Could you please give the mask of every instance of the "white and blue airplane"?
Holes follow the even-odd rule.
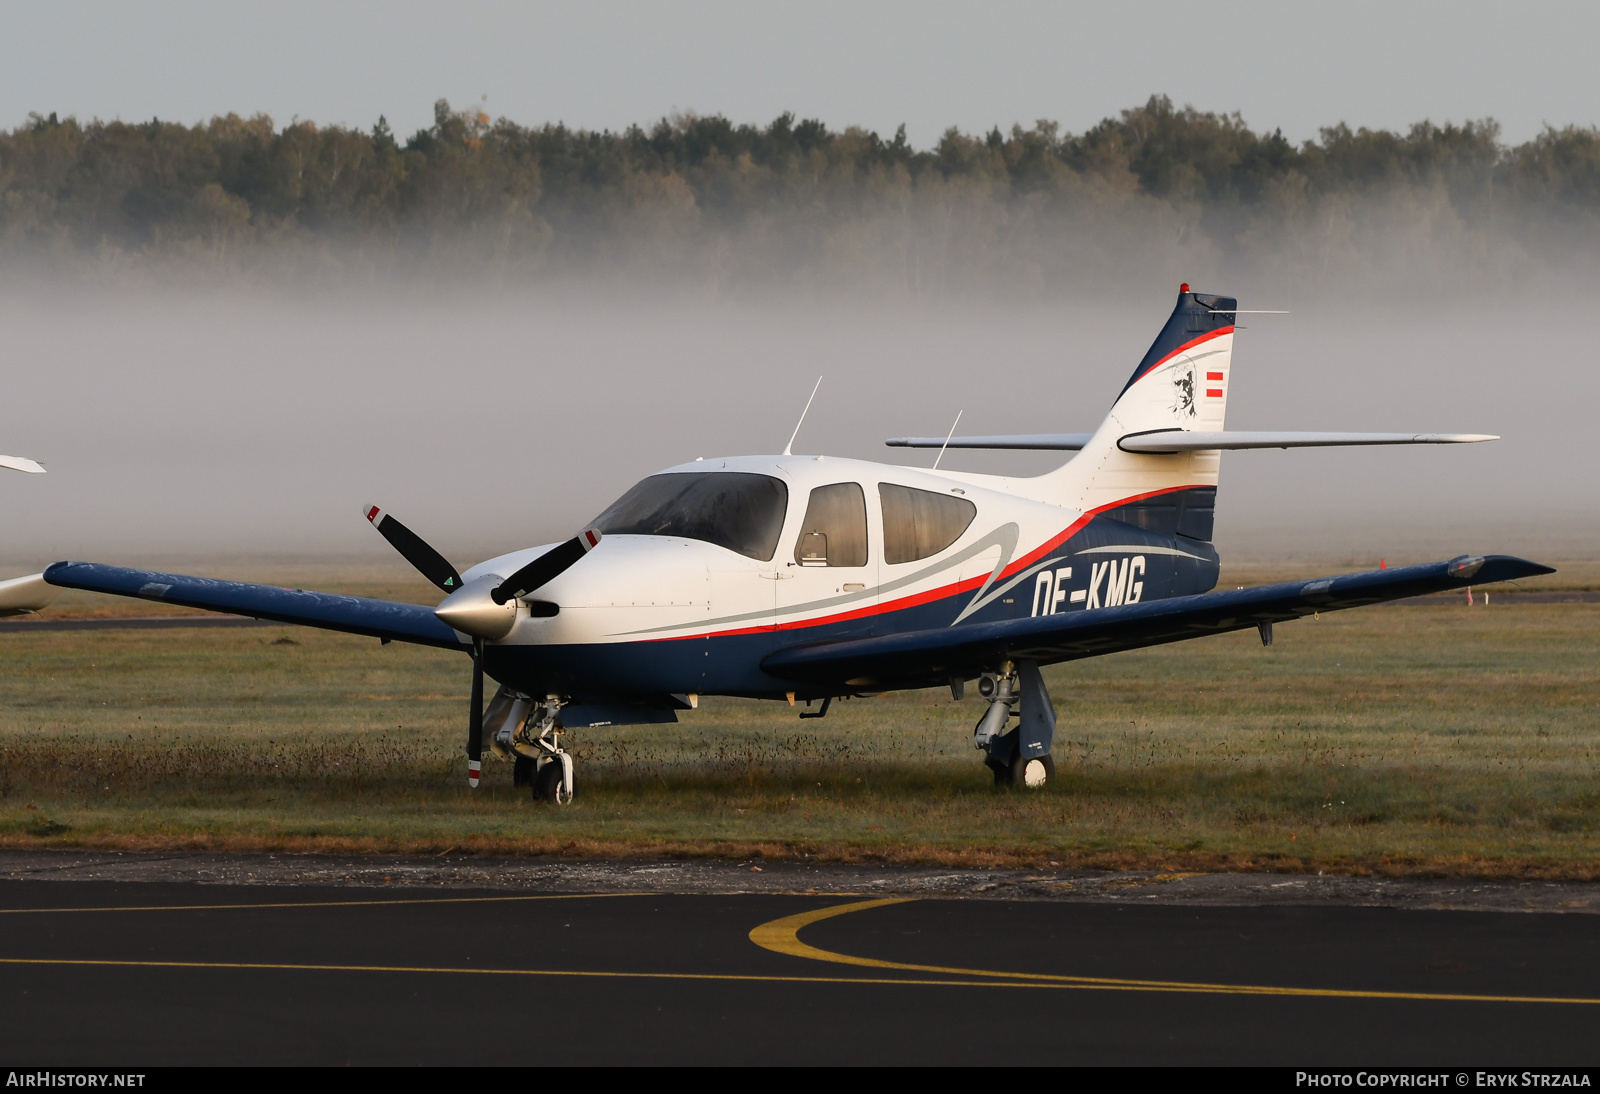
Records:
[[[374,506],[364,513],[398,551],[447,594],[437,608],[76,562],[56,562],[44,574],[52,584],[465,651],[474,663],[467,747],[469,783],[478,785],[485,736],[494,755],[514,760],[514,781],[545,801],[570,801],[575,775],[560,732],[574,727],[673,721],[707,694],[821,704],[800,717],[823,717],[834,698],[944,686],[959,700],[971,681],[985,705],[973,737],[998,783],[1035,787],[1051,778],[1055,712],[1039,669],[1054,663],[1252,627],[1270,644],[1273,624],[1318,613],[1554,571],[1521,558],[1491,555],[1220,592],[1212,533],[1221,451],[1234,449],[1477,442],[1496,438],[1469,434],[1274,433],[1224,431],[1238,302],[1183,287],[1171,316],[1094,434],[894,439],[902,447],[1054,449],[1078,453],[1054,471],[1034,477],[1009,477],[792,454],[699,459],[644,478],[570,541],[503,554],[460,572],[396,519]],[[484,675],[501,684],[485,711]]]

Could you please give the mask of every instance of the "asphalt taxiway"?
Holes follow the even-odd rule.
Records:
[[[1591,1062],[1600,1015],[1600,918],[1586,914],[1299,904],[1279,905],[1024,899],[1006,900],[824,892],[562,892],[453,887],[0,880],[0,1060],[20,1064],[324,1063],[388,1064],[921,1063],[1579,1064]]]

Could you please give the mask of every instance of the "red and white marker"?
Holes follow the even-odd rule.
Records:
[[[469,786],[475,788],[479,785],[481,774],[481,762],[477,760],[469,760],[468,767],[468,776]]]

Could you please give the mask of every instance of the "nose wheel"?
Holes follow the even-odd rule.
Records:
[[[574,793],[572,757],[562,752],[554,756],[541,758],[532,779],[532,795],[535,800],[554,803],[560,805],[570,803]]]

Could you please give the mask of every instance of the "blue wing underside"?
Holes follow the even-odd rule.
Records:
[[[235,582],[80,562],[58,562],[44,571],[45,580],[50,584],[250,617],[448,649],[467,650],[471,647],[451,628],[442,623],[427,606],[326,593]]]
[[[943,685],[953,677],[970,678],[1010,660],[1051,664],[1297,619],[1304,616],[1552,572],[1552,568],[1510,556],[1489,556],[1173,598],[1103,609],[796,646],[774,652],[763,661],[763,668],[774,676],[844,689],[885,690]]]

